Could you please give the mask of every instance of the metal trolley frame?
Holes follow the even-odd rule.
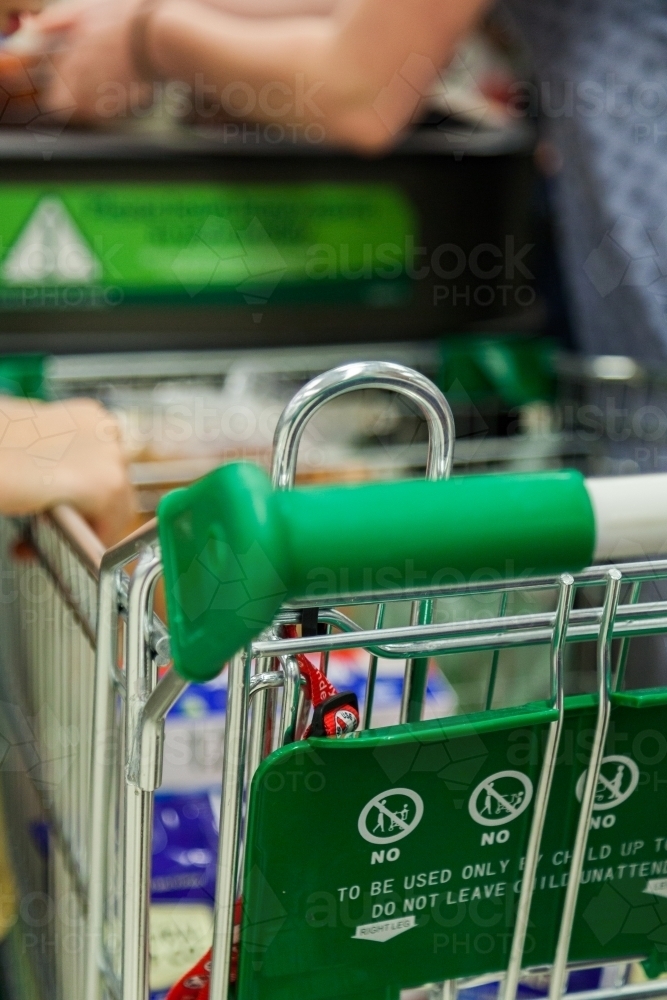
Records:
[[[107,552],[75,513],[63,508],[25,521],[3,521],[3,659],[1,675],[3,728],[14,756],[3,763],[4,796],[22,899],[41,893],[58,906],[69,900],[68,920],[52,919],[47,957],[37,962],[36,995],[69,999],[145,1000],[148,990],[150,874],[154,791],[160,786],[165,715],[188,684],[169,666],[169,636],[152,607],[162,565],[155,521]],[[416,673],[426,657],[473,650],[491,653],[530,645],[550,648],[551,701],[559,717],[551,724],[536,794],[518,910],[502,988],[503,1000],[513,1000],[524,963],[524,947],[539,852],[563,718],[563,657],[567,643],[596,642],[598,704],[593,745],[576,830],[570,873],[581,873],[610,714],[610,698],[622,674],[631,637],[667,633],[667,602],[640,603],[642,583],[667,578],[667,559],[614,566],[594,566],[574,576],[531,578],[345,596],[326,609],[315,599],[282,609],[271,629],[231,659],[229,672],[211,990],[213,1000],[227,1000],[235,899],[239,888],[244,822],[244,802],[252,776],[266,753],[293,740],[305,712],[295,655],[356,648],[368,652],[369,668],[363,728],[371,728],[373,692],[379,655],[406,660],[401,722],[418,718]],[[406,394],[422,409],[430,428],[429,478],[447,477],[451,466],[454,426],[445,399],[422,375],[376,362],[346,366],[311,381],[289,404],[277,428],[272,481],[278,490],[293,484],[300,436],[311,414],[335,395],[370,385]],[[475,594],[497,594],[501,611],[497,616],[438,623],[434,612],[439,599]],[[563,992],[580,879],[570,875],[549,992],[553,1000]],[[552,591],[555,610],[505,615],[506,595],[521,591]],[[281,636],[281,625],[300,622],[305,606],[315,607],[328,633],[294,639]],[[667,994],[662,982],[578,994],[578,1000]],[[413,602],[410,625],[384,626],[384,609],[392,602]],[[362,604],[376,605],[375,628],[362,628],[340,608]],[[38,825],[48,827],[48,860],[45,864],[25,831]],[[603,588],[603,602],[593,607],[573,607],[575,594],[585,588]],[[464,980],[450,980],[433,987],[433,995],[451,1000]]]

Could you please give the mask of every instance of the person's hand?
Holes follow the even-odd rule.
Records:
[[[26,14],[34,14],[39,12],[42,8],[43,4],[42,0],[0,0],[0,34],[5,35],[11,34],[19,28],[21,21],[21,17]]]
[[[99,124],[131,116],[135,110],[143,115],[152,98],[152,88],[141,77],[132,55],[132,38],[143,31],[137,24],[137,13],[144,5],[143,0],[59,0],[31,22],[31,31],[42,36],[36,50],[48,55],[53,71],[42,101],[53,114],[67,108],[67,120]],[[338,0],[199,0],[199,5],[251,18],[273,18],[331,13]]]
[[[57,418],[74,423],[70,442],[67,446],[56,473],[56,483],[62,491],[62,499],[76,507],[87,519],[102,541],[108,545],[122,538],[130,529],[132,519],[136,512],[136,498],[128,477],[127,463],[122,445],[120,428],[115,418],[95,400],[79,399],[50,405],[49,419]]]
[[[62,0],[48,8],[33,21],[35,31],[40,34],[42,51],[49,54],[52,72],[42,99],[54,114],[66,107],[72,120],[101,123],[130,115],[133,108],[144,109],[150,100],[150,88],[139,78],[132,61],[130,39],[132,20],[142,0]]]
[[[0,396],[0,513],[8,515],[25,515],[42,511],[61,503],[68,503],[78,509],[106,545],[112,544],[133,528],[131,522],[136,510],[134,492],[129,481],[119,426],[115,418],[98,403],[88,399],[73,399],[54,403]]]

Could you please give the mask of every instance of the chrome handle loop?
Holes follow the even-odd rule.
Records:
[[[405,366],[389,362],[372,361],[351,363],[333,369],[314,378],[299,390],[283,410],[275,431],[273,445],[272,480],[273,487],[278,490],[290,490],[294,485],[299,446],[303,432],[309,420],[327,402],[348,392],[369,388],[389,390],[409,399],[416,404],[426,420],[429,432],[429,447],[426,478],[432,480],[447,479],[451,472],[455,434],[454,420],[451,409],[443,393],[424,375]]]

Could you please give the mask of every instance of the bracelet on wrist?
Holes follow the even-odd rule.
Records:
[[[155,81],[164,79],[164,74],[155,67],[148,53],[148,31],[151,19],[156,10],[161,4],[163,0],[142,0],[130,21],[129,32],[129,43],[130,55],[135,71],[142,81],[151,83]]]

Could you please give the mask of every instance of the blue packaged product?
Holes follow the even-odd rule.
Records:
[[[151,890],[150,937],[150,976],[151,1000],[162,1000],[170,988],[211,945],[218,837],[217,826],[217,802],[204,791],[183,794],[157,794],[155,801]]]

